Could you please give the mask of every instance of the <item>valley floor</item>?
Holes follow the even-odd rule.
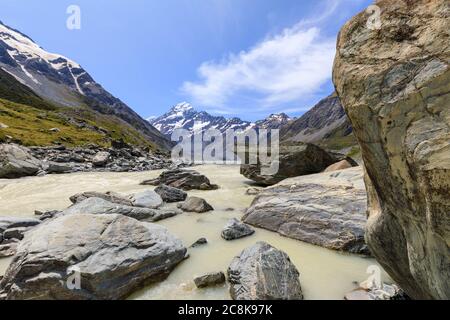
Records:
[[[278,234],[258,229],[254,236],[230,242],[224,241],[220,235],[222,229],[229,219],[242,216],[244,211],[251,203],[254,197],[246,195],[247,188],[251,187],[250,181],[239,174],[239,167],[206,165],[194,168],[211,179],[211,182],[219,185],[221,189],[213,191],[191,191],[188,195],[199,196],[207,200],[217,210],[206,214],[187,213],[159,222],[180,238],[187,247],[203,236],[210,242],[202,247],[189,249],[190,258],[181,263],[165,281],[146,288],[132,295],[130,299],[230,299],[227,286],[198,290],[193,283],[194,277],[210,272],[226,271],[233,257],[237,255],[245,248],[254,244],[258,241],[265,241],[288,254],[300,273],[300,279],[305,299],[343,299],[344,295],[356,288],[354,283],[366,280],[370,276],[366,272],[368,267],[377,264],[373,259],[339,253],[279,236]],[[70,205],[69,197],[79,192],[90,191],[106,192],[111,191],[128,194],[150,188],[138,185],[142,180],[158,177],[160,171],[130,173],[79,173],[60,175],[51,175],[13,180],[0,180],[0,204],[2,216],[33,216],[34,210],[42,211],[63,209]],[[4,273],[11,259],[0,259],[0,276]]]

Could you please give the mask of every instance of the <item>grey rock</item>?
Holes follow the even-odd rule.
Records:
[[[9,128],[9,126],[1,122],[0,123],[0,129],[4,129]]]
[[[3,234],[3,238],[4,240],[13,239],[22,240],[24,237],[25,232],[26,232],[30,229],[27,227],[18,227],[16,228],[10,228],[4,231]]]
[[[39,221],[44,221],[52,218],[61,213],[61,211],[55,210],[43,212],[35,210],[35,215],[38,216]]]
[[[17,250],[18,242],[16,241],[10,241],[7,243],[6,241],[2,241],[4,242],[0,245],[0,258],[4,258],[13,256],[16,254]]]
[[[289,144],[285,143],[280,145],[279,154],[279,168],[276,174],[270,175],[264,175],[262,163],[254,164],[245,164],[241,165],[241,174],[247,178],[254,181],[259,184],[265,186],[270,186],[288,178],[312,174],[321,172],[329,166],[337,161],[331,154],[317,146],[310,144],[304,144],[299,142],[295,144]]]
[[[67,163],[65,164],[49,161],[45,162],[43,162],[42,165],[43,170],[50,174],[58,174],[67,173],[72,171],[72,167],[71,165]]]
[[[245,193],[247,195],[254,196],[259,194],[262,190],[263,189],[257,188],[248,188]]]
[[[180,209],[186,212],[190,212],[203,213],[214,210],[214,208],[208,203],[204,199],[196,197],[189,197],[185,202],[179,205]]]
[[[68,300],[93,299],[112,300],[125,298],[134,291],[145,285],[165,279],[176,266],[185,257],[186,249],[178,238],[174,237],[163,227],[149,223],[145,223],[120,215],[102,215],[80,214],[59,217],[44,223],[29,232],[23,241],[19,244],[16,254],[0,284],[0,293],[9,300],[22,300],[45,299]],[[67,284],[74,270],[79,270],[81,290],[71,290]]]
[[[370,254],[364,239],[365,232],[364,228],[367,221],[366,213],[367,209],[367,196],[363,179],[363,171],[362,167],[358,167],[337,172],[332,172],[287,179],[274,186],[267,188],[257,196],[243,218],[244,222],[253,226],[277,232],[284,236],[331,249],[366,255]]]
[[[170,203],[185,201],[187,197],[187,193],[180,189],[174,188],[163,184],[163,185],[158,186],[155,190],[156,194],[157,192],[165,202]]]
[[[339,36],[333,74],[333,79],[337,92],[354,128],[366,169],[366,180],[369,201],[366,239],[372,253],[394,281],[413,299],[429,299],[446,300],[450,299],[450,128],[450,70],[449,65],[450,43],[448,35],[450,28],[450,8],[448,0],[421,1],[402,1],[386,0],[377,2],[384,17],[381,29],[373,31],[362,26],[367,23],[367,15],[358,14],[344,26]]]
[[[230,283],[230,294],[233,300],[303,300],[302,290],[299,279],[299,272],[290,260],[288,255],[264,242],[258,242],[257,244],[244,250],[241,254],[233,259],[228,270],[228,279]]]
[[[150,190],[145,191],[134,194],[131,196],[129,198],[133,206],[138,207],[145,208],[156,209],[162,206],[163,205],[163,201],[160,195],[154,191]]]
[[[163,172],[157,179],[147,180],[141,183],[143,185],[153,185],[158,186],[162,184],[187,191],[192,190],[216,190],[219,186],[211,184],[209,179],[205,176],[193,170],[174,169]]]
[[[222,238],[228,241],[244,238],[254,234],[255,232],[256,231],[249,226],[239,221],[239,220],[235,218],[231,220],[230,220],[224,228],[221,234]]]
[[[30,227],[36,226],[37,225],[41,223],[41,221],[36,219],[30,218],[8,217],[0,217],[0,233],[3,233],[5,230],[13,228]]]
[[[225,283],[226,282],[226,278],[224,273],[222,272],[218,272],[214,273],[210,273],[203,276],[197,277],[193,280],[197,288],[204,288],[221,285]]]
[[[36,175],[41,168],[41,164],[40,161],[32,156],[27,148],[13,144],[0,144],[0,178],[12,179],[17,178],[28,176],[32,176]]]
[[[110,157],[110,153],[109,152],[101,151],[102,152],[98,152],[93,158],[92,161],[93,165],[98,167],[105,166],[108,161]]]
[[[208,242],[206,238],[201,238],[196,241],[196,242],[191,245],[191,248],[194,248],[206,245]]]
[[[109,202],[129,206],[133,206],[132,201],[126,197],[114,192],[109,192],[103,193],[97,192],[93,191],[95,192],[85,192],[77,194],[74,195],[70,197],[70,201],[75,204],[83,201],[89,198],[100,198]]]
[[[182,212],[178,210],[169,210],[171,209],[164,210],[160,209],[158,210],[147,208],[134,207],[117,204],[115,204],[99,198],[89,198],[63,211],[60,215],[69,215],[85,213],[92,214],[119,214],[140,220],[157,221],[174,216]]]

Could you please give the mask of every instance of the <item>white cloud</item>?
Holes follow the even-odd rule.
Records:
[[[308,26],[311,22],[304,20],[277,35],[269,37],[252,48],[236,55],[230,54],[228,58],[220,62],[205,62],[199,67],[198,72],[200,80],[196,82],[185,82],[182,87],[182,91],[189,96],[196,104],[225,113],[235,113],[243,109],[237,110],[230,106],[230,101],[239,101],[240,106],[245,105],[252,105],[254,109],[267,110],[288,103],[296,101],[305,96],[316,94],[325,83],[330,80],[332,72],[332,66],[335,53],[335,38],[323,38],[319,28]]]

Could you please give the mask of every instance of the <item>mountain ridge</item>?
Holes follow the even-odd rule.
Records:
[[[171,142],[127,105],[107,91],[91,77],[89,73],[77,63],[61,55],[47,52],[30,38],[21,32],[0,22],[0,69],[12,76],[19,83],[27,87],[44,100],[56,106],[63,107],[80,108],[87,107],[94,111],[107,116],[119,118],[140,133],[145,140],[162,150],[168,150],[172,146]]]
[[[171,135],[175,129],[185,129],[192,133],[197,130],[202,130],[215,129],[224,134],[228,129],[233,129],[239,131],[244,131],[252,129],[279,129],[293,119],[284,113],[277,114],[273,114],[266,118],[255,122],[246,121],[236,117],[230,118],[226,118],[222,116],[214,116],[205,111],[197,111],[192,105],[187,102],[183,102],[174,106],[166,113],[158,117],[150,117],[148,120],[154,127],[167,136]]]

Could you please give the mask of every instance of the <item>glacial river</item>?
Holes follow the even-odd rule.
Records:
[[[194,168],[210,178],[211,182],[219,185],[221,189],[214,191],[192,191],[188,194],[205,198],[217,210],[206,214],[185,214],[160,222],[174,234],[181,238],[187,248],[201,237],[207,238],[209,242],[206,246],[189,249],[190,258],[181,263],[165,281],[146,288],[132,295],[130,299],[191,299],[195,300],[220,299],[230,299],[227,286],[198,290],[192,281],[195,277],[209,272],[226,271],[233,257],[237,255],[245,248],[259,241],[265,241],[288,254],[300,273],[300,279],[305,299],[343,299],[344,294],[355,288],[355,281],[360,282],[365,280],[370,276],[366,272],[369,266],[378,264],[372,259],[339,253],[297,241],[282,237],[275,233],[259,229],[254,236],[226,243],[220,236],[221,230],[229,219],[242,216],[244,211],[251,203],[254,197],[245,194],[246,189],[251,186],[251,182],[239,174],[239,168],[235,166],[220,166],[208,165]],[[0,180],[0,216],[33,216],[34,210],[46,211],[65,208],[70,205],[69,197],[76,193],[87,191],[97,191],[101,192],[112,191],[127,194],[147,189],[149,186],[140,186],[138,182],[158,176],[160,171],[139,173],[82,173],[62,175],[50,175],[43,177],[35,177],[13,180]],[[3,275],[12,259],[0,259],[0,275]],[[231,207],[235,211],[228,211]]]

